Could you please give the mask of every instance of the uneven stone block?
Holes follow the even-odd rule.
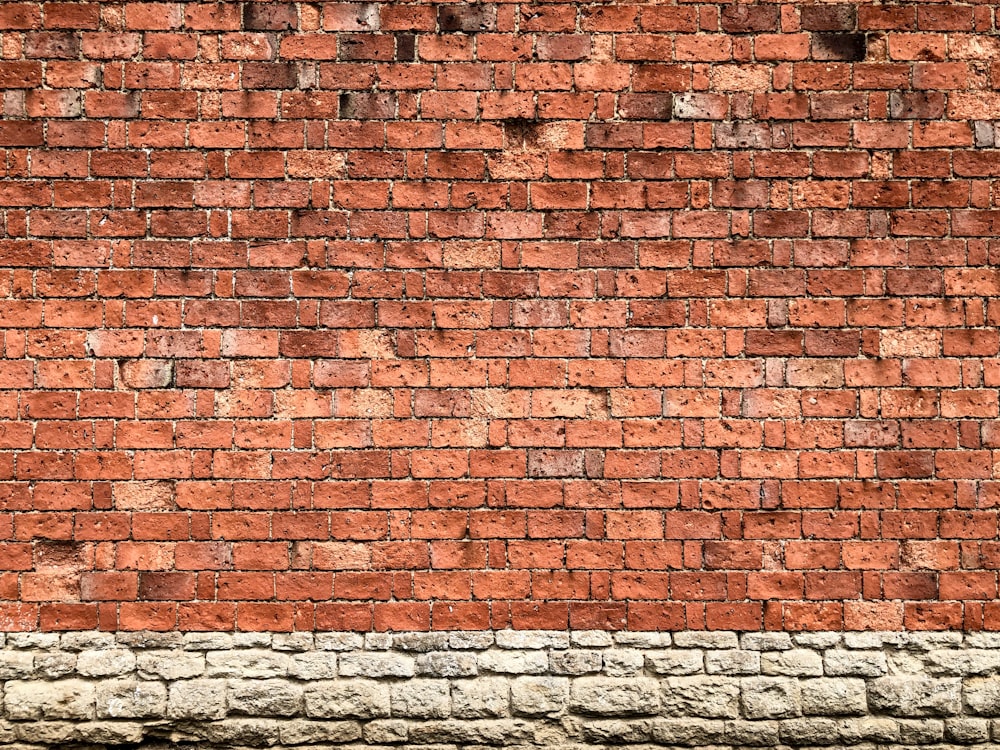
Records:
[[[629,680],[594,677],[582,677],[571,681],[570,704],[571,709],[589,714],[608,715],[627,715],[656,713],[659,707],[659,690],[656,681],[648,679],[633,679]]]
[[[167,714],[172,718],[197,720],[222,719],[226,714],[226,680],[197,679],[174,682],[170,685]]]
[[[390,716],[390,700],[389,691],[380,683],[370,680],[353,679],[355,680],[321,681],[311,683],[304,689],[305,709],[306,715],[312,718],[354,719],[366,719]]]
[[[662,713],[668,716],[710,718],[736,718],[739,714],[739,704],[740,686],[737,680],[718,677],[672,677],[661,682],[661,691]]]
[[[158,718],[165,716],[167,704],[167,689],[162,683],[151,681],[143,681],[132,679],[119,679],[117,680],[102,680],[96,687],[96,714],[99,719]]]
[[[451,706],[449,685],[446,680],[415,679],[404,682],[393,684],[389,687],[391,694],[391,710],[394,717],[422,719],[444,718],[449,716]]]
[[[303,704],[303,687],[285,680],[270,679],[268,680],[230,680],[228,686],[228,706],[231,713],[243,714],[251,716],[295,716],[301,712]]]
[[[740,688],[742,709],[745,717],[751,719],[786,718],[801,715],[799,682],[790,679],[761,677],[742,679]]]
[[[935,679],[917,676],[886,676],[868,682],[868,700],[871,707],[882,712],[901,717],[948,716],[958,714],[961,709],[961,682],[956,679]]]
[[[76,679],[47,682],[37,681],[10,681],[4,685],[4,703],[7,717],[14,720],[43,719],[88,719],[94,717],[95,689],[93,684]]]
[[[504,716],[509,708],[509,684],[506,679],[491,677],[482,677],[471,680],[456,680],[452,682],[452,709],[454,717],[466,719]]]
[[[511,706],[515,713],[525,715],[535,715],[556,714],[564,710],[568,704],[569,686],[570,682],[566,677],[520,677],[511,681]]]

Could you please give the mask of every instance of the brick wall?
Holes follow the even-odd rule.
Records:
[[[999,629],[997,484],[994,480],[1000,376],[996,256],[1000,52],[995,4],[420,3],[5,2],[0,7],[0,85],[3,89],[0,273],[0,622],[5,630],[266,630],[587,629],[684,630]]]

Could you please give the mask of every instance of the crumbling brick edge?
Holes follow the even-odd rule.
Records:
[[[88,633],[14,633],[1,636],[0,665],[3,705],[0,746],[24,748],[82,743],[103,747],[165,742],[254,747],[334,746],[343,747],[531,747],[566,748],[666,746],[673,747],[996,747],[1000,732],[1000,633],[820,632],[801,633],[534,631],[383,633]]]

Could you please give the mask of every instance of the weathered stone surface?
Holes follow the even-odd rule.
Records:
[[[569,647],[569,633],[549,631],[527,631],[503,630],[495,633],[495,642],[497,647],[504,649],[541,649],[545,648],[564,649]]]
[[[275,633],[272,637],[272,648],[279,651],[303,652],[311,650],[314,646],[314,639],[312,633],[300,633]]]
[[[339,673],[344,676],[382,677],[412,677],[415,673],[415,661],[413,657],[391,653],[354,652],[341,654],[339,664]]]
[[[363,735],[366,742],[371,743],[392,743],[405,742],[409,735],[409,725],[406,721],[398,719],[378,719],[366,723],[363,727]]]
[[[645,657],[642,651],[634,649],[615,649],[602,652],[603,672],[610,677],[624,677],[640,674],[645,664]]]
[[[279,735],[281,743],[290,745],[313,744],[327,742],[339,743],[357,740],[362,737],[362,728],[360,723],[353,721],[321,721],[298,720],[281,724],[279,731]]]
[[[652,722],[652,740],[662,744],[673,744],[689,746],[698,746],[711,744],[721,741],[724,734],[724,722],[717,720],[710,720],[691,718],[683,719],[657,719]]]
[[[14,731],[16,738],[22,741],[33,743],[29,745],[22,745],[23,750],[34,750],[39,747],[37,743],[61,745],[78,738],[78,725],[72,722],[64,721],[53,722],[45,721],[15,724]]]
[[[117,719],[162,717],[166,713],[167,697],[167,689],[161,682],[145,681],[127,678],[115,680],[103,680],[96,687],[96,714],[99,719]]]
[[[321,681],[309,684],[304,690],[305,712],[310,718],[365,719],[390,716],[390,698],[389,693],[382,684],[371,680],[353,679],[334,681]]]
[[[839,676],[877,677],[888,673],[888,665],[885,655],[881,652],[871,652],[848,650],[829,650],[824,653],[824,667],[826,675]]]
[[[725,631],[684,631],[673,634],[673,643],[677,648],[729,649],[738,649],[738,637],[736,633]]]
[[[555,651],[549,653],[549,669],[553,674],[562,675],[579,675],[601,671],[602,665],[601,652],[594,650],[571,649],[564,651]]]
[[[980,750],[1000,744],[1000,641],[985,633],[749,633],[737,638],[735,633],[558,633],[504,631],[493,633],[306,634],[304,639],[255,632],[109,640],[103,632],[34,639],[8,633],[0,642],[0,736],[3,750],[31,750],[76,743],[108,746],[149,741],[151,735],[180,741],[227,746],[311,745],[322,750],[344,743],[422,747],[426,750],[550,747],[554,750],[590,750],[594,745],[652,750],[650,743],[671,747],[855,747],[933,745],[939,750],[969,746]]]
[[[941,649],[930,651],[926,656],[925,663],[927,672],[933,675],[949,675],[954,676],[977,675],[984,675],[994,673],[1000,670],[1000,650],[974,649]]]
[[[207,742],[256,746],[254,747],[273,745],[279,741],[280,726],[277,722],[259,719],[228,719],[220,722],[214,722],[202,725],[198,730]]]
[[[293,655],[288,668],[289,676],[305,680],[329,679],[337,676],[337,656],[336,652],[318,651],[311,651]]]
[[[963,686],[963,693],[965,706],[972,714],[991,717],[1000,716],[1000,677],[978,678],[964,679]]]
[[[205,670],[205,659],[202,654],[182,651],[152,651],[140,653],[137,658],[137,668],[140,676],[146,678],[159,678],[167,680],[186,679],[201,676]]]
[[[583,738],[589,742],[610,743],[617,745],[625,743],[637,743],[647,741],[651,735],[652,721],[648,719],[642,719],[616,720],[604,720],[588,721],[583,724]]]
[[[43,652],[34,657],[34,671],[36,676],[52,680],[72,674],[76,667],[76,654],[69,652]]]
[[[33,653],[25,651],[0,651],[0,680],[7,680],[18,679],[31,676],[34,669],[34,657]]]
[[[823,661],[821,655],[812,650],[802,649],[793,649],[775,652],[766,652],[761,655],[761,672],[766,675],[805,676],[819,676],[823,674]]]
[[[862,717],[862,718],[838,720],[836,726],[841,741],[853,745],[863,741],[880,742],[896,742],[899,738],[899,730],[897,722],[893,719],[878,717]]]
[[[395,683],[389,687],[391,694],[391,712],[394,717],[421,719],[444,718],[450,715],[450,694],[449,685],[446,680],[424,679],[414,679],[405,682]]]
[[[667,716],[682,717],[717,718],[736,718],[739,714],[739,701],[740,689],[739,682],[735,679],[719,677],[671,677],[661,683],[662,713]]]
[[[898,719],[900,742],[907,745],[926,744],[942,741],[944,734],[944,722],[939,719]]]
[[[745,718],[752,719],[783,718],[801,715],[799,682],[790,679],[761,677],[759,678],[744,678],[741,683],[741,704]]]
[[[792,648],[792,642],[790,634],[782,632],[764,632],[758,633],[748,632],[741,635],[739,640],[740,648],[747,650],[768,651],[786,650]]]
[[[671,646],[672,640],[669,633],[624,631],[618,631],[610,634],[613,643],[618,646],[622,647],[642,649],[649,649],[667,647]]]
[[[454,717],[470,719],[501,716],[507,713],[509,706],[509,684],[506,679],[491,677],[482,677],[472,680],[457,680],[452,683],[452,709]]]
[[[455,721],[456,720],[430,721],[412,725],[409,732],[409,741],[420,744],[441,743],[467,743],[493,745],[512,744],[531,739],[534,732],[532,724],[526,721],[506,719],[490,720]]]
[[[351,651],[361,649],[364,643],[364,639],[362,635],[357,633],[343,633],[333,632],[331,633],[316,633],[314,637],[316,648],[320,650],[335,651]]]
[[[199,651],[216,650],[225,650],[232,649],[234,641],[233,634],[229,633],[211,632],[184,633],[184,648],[187,650]]]
[[[778,723],[779,735],[783,743],[796,746],[809,745],[828,745],[835,741],[837,734],[836,722],[831,719],[809,717],[783,720]]]
[[[479,654],[478,659],[478,666],[481,671],[497,673],[514,674],[544,674],[548,668],[548,657],[546,653],[539,651],[492,650]]]
[[[447,648],[448,642],[448,633],[401,633],[392,635],[392,647],[405,651],[426,652],[435,651]]]
[[[59,639],[59,646],[65,650],[78,651],[107,649],[115,646],[115,637],[113,633],[94,631],[71,631],[60,634]]]
[[[250,649],[234,651],[209,651],[206,655],[206,677],[231,677],[254,678],[282,677],[287,675],[291,658],[287,653]]]
[[[655,674],[668,675],[687,675],[701,673],[704,668],[704,652],[697,649],[677,649],[673,650],[655,651],[647,652],[644,656],[646,669]]]
[[[561,677],[546,677],[521,677],[514,679],[511,683],[511,706],[515,713],[526,715],[535,715],[556,714],[564,710],[567,706],[569,691],[569,679]]]
[[[115,633],[115,641],[118,645],[135,649],[178,649],[183,647],[184,641],[184,634],[179,632],[129,631]]]
[[[486,649],[493,645],[494,641],[494,636],[492,632],[488,631],[464,631],[462,632],[450,633],[448,643],[450,649]]]
[[[841,678],[843,679],[819,678],[800,681],[802,712],[807,715],[833,716],[840,715],[861,715],[867,712],[867,695],[864,681],[860,679]]]
[[[876,679],[868,683],[868,697],[870,706],[882,712],[901,717],[948,716],[958,714],[961,708],[961,682],[956,679],[934,679],[916,676],[890,676]]]
[[[724,741],[735,745],[772,746],[777,745],[779,740],[779,724],[774,721],[749,721],[735,720],[725,722]]]
[[[420,654],[416,660],[416,674],[438,677],[463,677],[476,675],[478,671],[478,664],[474,654],[464,652],[437,651]]]
[[[105,677],[126,674],[134,670],[136,663],[136,658],[131,650],[123,649],[109,649],[105,650],[90,650],[82,651],[78,654],[76,667],[78,674],[89,677]]]
[[[14,720],[47,719],[87,719],[93,717],[95,709],[95,684],[76,679],[68,679],[49,682],[30,681],[10,681],[4,685],[4,703],[7,717]]]
[[[584,631],[572,631],[570,634],[570,641],[572,646],[583,648],[603,648],[611,645],[613,642],[612,634],[605,631],[586,630]]]
[[[648,679],[612,679],[593,677],[580,677],[571,682],[570,705],[572,709],[587,714],[628,716],[628,715],[656,713],[659,707],[659,687],[656,681]]]
[[[168,706],[168,716],[181,719],[220,719],[226,716],[226,680],[197,679],[180,681],[172,684],[169,689]]]
[[[387,651],[393,648],[394,634],[383,632],[370,632],[364,634],[364,651]]]
[[[990,730],[989,721],[985,719],[967,718],[950,718],[944,721],[944,739],[948,741],[963,744],[974,744],[988,741],[990,737]]]
[[[142,724],[133,722],[89,722],[75,726],[74,738],[87,742],[106,744],[114,746],[140,742],[144,735],[144,729]]]
[[[303,687],[285,680],[270,679],[268,680],[230,680],[228,687],[228,705],[230,712],[252,716],[294,716],[301,712],[303,702]]]
[[[761,670],[761,653],[754,651],[732,650],[713,650],[705,652],[705,671],[710,674],[746,675],[759,674]]]

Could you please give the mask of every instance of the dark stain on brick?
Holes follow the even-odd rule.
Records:
[[[835,33],[818,33],[812,35],[812,55],[814,59],[826,61],[864,61],[867,51],[867,39],[865,34]]]
[[[503,121],[505,149],[530,149],[536,147],[539,139],[539,125],[537,121],[526,118],[511,118]]]
[[[293,3],[283,2],[246,2],[243,8],[243,24],[245,30],[262,31],[278,31],[296,28],[297,24],[297,16],[296,7]]]
[[[857,20],[857,10],[855,5],[807,5],[802,7],[800,13],[801,25],[804,30],[811,31],[833,32],[840,31],[851,31],[856,28]]]
[[[944,94],[937,92],[893,92],[890,96],[889,107],[891,119],[938,119],[944,116]]]
[[[396,34],[396,60],[400,62],[416,61],[415,34]]]
[[[438,9],[438,22],[441,32],[475,32],[495,30],[496,20],[496,6],[491,4],[458,4],[456,5],[441,5]]]
[[[736,4],[727,7],[723,10],[721,22],[723,30],[729,33],[743,33],[777,31],[779,18],[778,6],[773,4],[759,5]]]
[[[292,63],[269,63],[245,62],[243,67],[242,80],[244,88],[251,89],[291,89],[297,87],[298,73],[296,65]]]
[[[350,119],[391,119],[395,117],[396,101],[395,95],[388,93],[342,93],[339,99],[339,110],[341,118]]]

